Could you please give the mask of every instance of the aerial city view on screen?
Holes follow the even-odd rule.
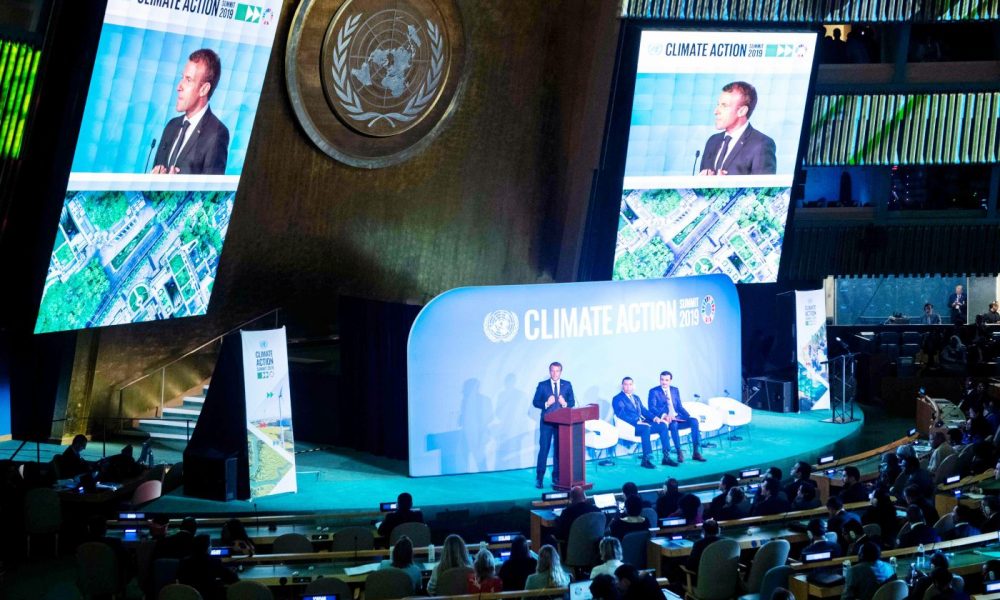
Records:
[[[127,191],[71,192],[67,196],[61,215],[36,327],[36,333],[87,327],[146,321],[163,318],[205,314],[230,218],[235,192],[149,192]]]
[[[614,279],[632,279],[724,273],[737,283],[774,281],[777,275],[790,191],[787,187],[774,188],[726,188],[625,190],[622,197],[614,265]]]

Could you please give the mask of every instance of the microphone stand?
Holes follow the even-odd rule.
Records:
[[[156,138],[153,138],[151,142],[150,148],[147,154],[147,157],[143,173],[149,173],[149,163],[151,159],[153,151],[155,148],[156,142]]]
[[[694,157],[694,160],[692,166],[692,176],[696,175],[697,171],[698,160],[701,154],[700,150],[696,150]]]

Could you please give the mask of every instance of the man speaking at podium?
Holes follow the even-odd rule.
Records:
[[[725,175],[768,175],[776,173],[776,146],[773,139],[752,127],[748,121],[757,104],[757,93],[754,86],[746,82],[735,81],[723,87],[715,112],[715,128],[720,132],[708,138],[702,157],[700,175],[718,176]]]
[[[700,452],[700,437],[699,420],[690,416],[681,401],[678,387],[671,386],[672,380],[672,375],[668,370],[660,373],[660,386],[651,389],[648,396],[648,408],[650,412],[661,420],[667,423],[677,454],[677,462],[684,462],[679,436],[679,428],[690,428],[693,447],[692,457],[695,461],[706,462]]]
[[[558,425],[546,423],[544,419],[545,415],[561,408],[576,406],[571,383],[561,379],[562,365],[558,362],[552,362],[549,367],[550,378],[538,383],[533,400],[533,406],[541,410],[540,433],[539,441],[540,445],[537,462],[536,477],[536,488],[542,488],[550,449],[554,442],[558,447]],[[559,471],[559,455],[557,446],[553,455],[553,467],[552,478],[553,482],[558,481]]]

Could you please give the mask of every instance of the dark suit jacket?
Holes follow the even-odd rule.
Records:
[[[896,546],[902,548],[916,546],[920,544],[926,544],[940,542],[941,538],[931,526],[924,523],[921,523],[914,526],[899,538],[899,542]]]
[[[728,175],[759,175],[776,173],[776,146],[774,140],[749,125],[734,146],[730,148],[722,166]],[[726,134],[722,131],[708,138],[702,157],[700,170],[714,169],[714,164]]]
[[[91,467],[90,463],[75,452],[71,446],[65,449],[61,456],[60,469],[61,470],[60,477],[64,479],[68,479],[90,471]]]
[[[212,600],[225,598],[225,586],[237,582],[238,578],[234,572],[224,566],[218,558],[202,555],[190,556],[181,560],[177,572],[177,580],[181,583],[195,587],[205,600]]]
[[[197,127],[183,147],[176,162],[181,174],[221,175],[225,173],[230,138],[228,129],[212,112],[208,107]],[[163,131],[154,161],[154,166],[166,166],[184,119],[184,114],[168,121]]]
[[[788,500],[780,496],[773,496],[757,503],[753,508],[751,512],[751,516],[762,516],[786,513],[791,511],[791,505]]]
[[[393,529],[399,525],[410,522],[416,522],[420,523],[424,522],[422,512],[418,510],[410,510],[406,511],[395,511],[386,514],[383,520],[378,527],[378,535],[385,537],[389,537]]]
[[[1000,531],[1000,513],[992,515],[982,523],[980,529],[982,533],[989,533],[993,532]]]
[[[639,406],[638,411],[634,402],[628,398],[623,391],[614,397],[612,402],[614,414],[619,419],[635,426],[641,417],[647,422],[652,423],[654,416],[646,407],[642,405],[641,399],[638,395],[632,394]]]
[[[669,414],[668,401],[672,402],[678,419],[685,420],[690,419],[690,416],[684,407],[681,401],[678,387],[670,386],[670,399],[668,399],[660,386],[652,388],[649,392],[647,404],[649,412],[658,417],[664,414]]]
[[[551,379],[547,379],[538,383],[533,399],[533,406],[538,409],[542,410],[541,417],[562,407],[557,401],[546,409],[544,404],[552,393],[552,386]],[[559,388],[560,395],[562,395],[567,403],[568,407],[575,407],[575,399],[571,383],[564,379],[560,379]]]
[[[832,543],[825,539],[821,539],[807,545],[801,552],[800,556],[803,561],[807,554],[811,554],[829,551],[831,552],[831,557],[836,558],[842,556],[843,552],[841,548],[838,544]]]
[[[568,505],[556,519],[556,538],[562,540],[568,540],[569,533],[573,522],[580,516],[588,513],[600,511],[594,504],[588,501]]]
[[[867,501],[868,499],[868,491],[864,484],[859,482],[844,488],[839,495],[839,496],[844,504]]]

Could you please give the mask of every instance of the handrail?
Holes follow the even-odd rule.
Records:
[[[222,334],[219,335],[178,357],[166,363],[154,368],[150,369],[142,375],[124,384],[117,387],[116,390],[119,393],[126,388],[131,386],[138,382],[151,376],[157,372],[161,371],[198,352],[226,336],[238,331],[247,325],[268,316],[273,313],[277,314],[282,309],[278,308],[274,308],[265,313],[246,321]]]

